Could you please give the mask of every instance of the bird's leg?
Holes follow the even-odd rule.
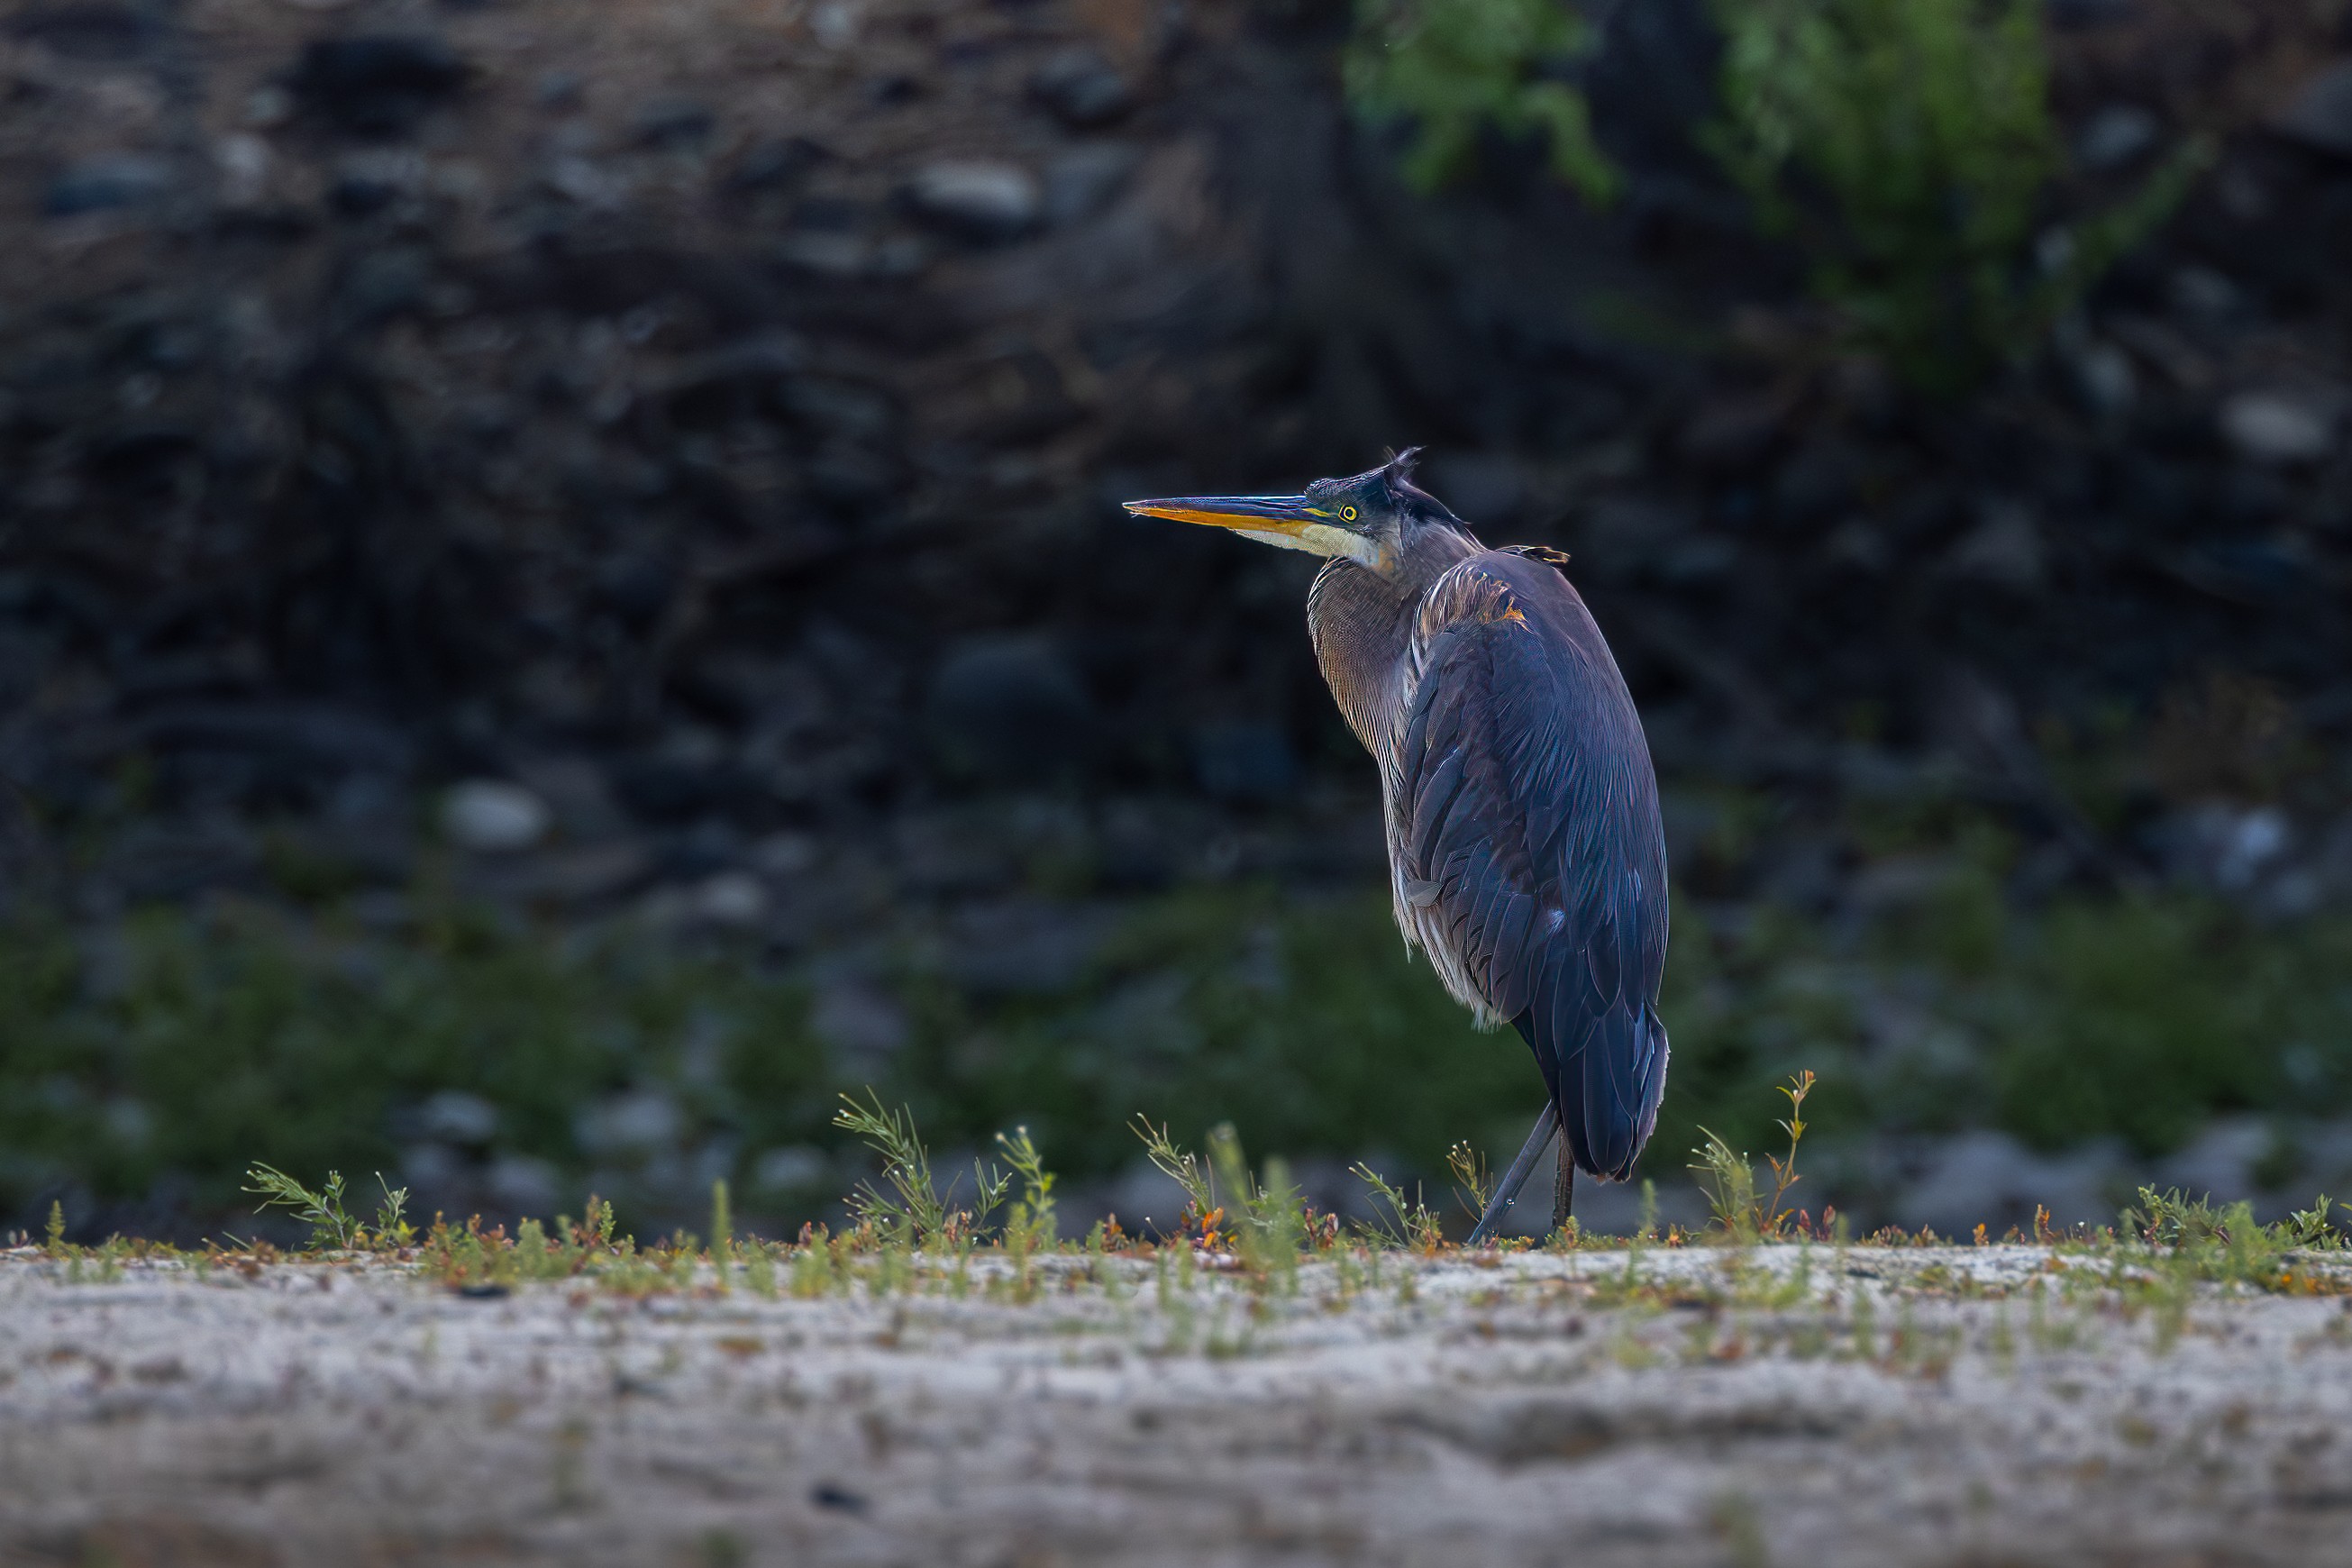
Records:
[[[1559,1124],[1557,1104],[1547,1103],[1521,1151],[1511,1163],[1465,1245],[1477,1245],[1489,1239],[1503,1215],[1508,1210]]]
[[[1551,1231],[1555,1234],[1565,1227],[1570,1220],[1575,1172],[1575,1166],[1569,1141],[1563,1137],[1559,1142]]]

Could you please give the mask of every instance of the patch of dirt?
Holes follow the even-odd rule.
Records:
[[[1379,1283],[1311,1265],[1294,1295],[1253,1296],[1243,1279],[1207,1273],[1162,1297],[1150,1263],[1124,1263],[1110,1291],[1066,1269],[1029,1306],[992,1298],[984,1265],[971,1294],[762,1300],[740,1289],[634,1300],[556,1286],[463,1300],[389,1268],[277,1266],[253,1278],[133,1264],[118,1283],[75,1285],[23,1252],[0,1264],[0,1561],[166,1563],[1236,1563],[1595,1562],[1603,1563],[2302,1563],[2327,1559],[2352,1519],[2352,1319],[2340,1297],[2199,1297],[2177,1322],[2054,1278],[2039,1248],[1877,1252],[1850,1273],[1821,1247],[1796,1290],[1792,1248],[1744,1266],[1717,1253],[1648,1254],[1652,1305],[1611,1307],[1624,1255],[1516,1256],[1495,1267],[1384,1258]]]

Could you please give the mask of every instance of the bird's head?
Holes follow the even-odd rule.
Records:
[[[1428,526],[1462,527],[1447,508],[1410,482],[1417,448],[1407,448],[1380,467],[1353,477],[1316,480],[1296,495],[1210,496],[1140,500],[1123,503],[1130,513],[1222,527],[1278,547],[1349,558],[1380,572],[1392,571],[1407,534]]]

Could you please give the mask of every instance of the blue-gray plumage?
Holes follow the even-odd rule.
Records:
[[[1412,484],[1410,451],[1361,476],[1318,481],[1297,496],[1182,498],[1127,503],[1137,513],[1208,523],[1331,558],[1308,595],[1308,620],[1319,664],[1345,718],[1380,765],[1396,918],[1409,943],[1426,952],[1449,992],[1486,1026],[1512,1023],[1534,1053],[1549,1093],[1547,1110],[1474,1236],[1489,1233],[1557,1123],[1565,1132],[1553,1219],[1565,1221],[1571,1170],[1625,1180],[1654,1128],[1666,1077],[1669,1042],[1655,1008],[1668,937],[1666,864],[1654,770],[1630,695],[1596,624],[1549,551],[1486,549],[1446,507]]]

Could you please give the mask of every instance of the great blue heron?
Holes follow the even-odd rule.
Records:
[[[1355,478],[1318,479],[1296,495],[1160,499],[1126,502],[1129,512],[1226,528],[1254,540],[1329,557],[1307,595],[1307,621],[1320,668],[1344,717],[1380,765],[1395,916],[1408,944],[1424,950],[1449,993],[1487,1027],[1509,1021],[1533,1050],[1550,1099],[1471,1237],[1489,1237],[1556,1130],[1563,1131],[1552,1226],[1567,1222],[1575,1170],[1624,1181],[1654,1129],[1670,1059],[1667,1033],[1655,1010],[1668,937],[1666,862],[1654,773],[1636,710],[1604,639],[1552,551],[1486,548],[1444,505],[1412,484],[1411,449]]]

